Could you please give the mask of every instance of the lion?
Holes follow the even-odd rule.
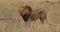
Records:
[[[38,18],[42,24],[43,23],[45,22],[43,21],[47,19],[46,12],[46,11],[40,9],[32,10],[32,8],[30,6],[26,5],[22,5],[18,8],[20,8],[18,12],[19,12],[23,19],[26,24],[28,23],[30,26],[30,22],[32,21],[36,21]],[[30,19],[31,21],[27,21]]]

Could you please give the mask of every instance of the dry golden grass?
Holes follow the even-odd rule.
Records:
[[[6,0],[0,0],[0,18],[8,17],[17,19],[15,20],[0,20],[0,32],[60,32],[60,3],[53,3],[55,4],[51,3],[47,3],[43,0],[8,0],[10,1]],[[18,6],[21,4],[26,4],[31,6],[33,10],[34,9],[35,10],[36,9],[40,9],[41,8],[46,10],[47,14],[48,22],[44,24],[42,24],[39,22],[39,18],[37,21],[32,21],[30,27],[26,27],[24,26],[24,22],[22,18],[19,14],[18,11]],[[55,1],[55,0],[51,0],[51,1]],[[58,0],[56,0],[56,1],[60,1]],[[19,22],[18,20],[19,18]],[[49,0],[49,1],[50,1],[50,0]]]

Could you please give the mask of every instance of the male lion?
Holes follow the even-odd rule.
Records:
[[[29,19],[33,21],[35,20],[35,22],[38,18],[42,24],[43,22],[44,24],[44,20],[47,19],[46,15],[46,11],[39,9],[35,10],[31,10],[33,9],[29,6],[27,5],[21,5],[20,8],[20,10],[18,11],[22,17],[25,23],[28,24],[26,23],[30,24],[31,21],[28,21]]]

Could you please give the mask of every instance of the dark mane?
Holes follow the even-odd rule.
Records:
[[[29,11],[30,13],[32,10],[32,8],[30,6],[26,6],[26,7]]]

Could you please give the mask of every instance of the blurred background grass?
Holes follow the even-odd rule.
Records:
[[[0,18],[6,18],[7,17],[12,18],[16,18],[16,20],[6,20],[0,21],[0,32],[60,32],[60,3],[57,2],[60,0],[0,0]],[[32,21],[30,27],[29,28],[25,28],[23,20],[21,16],[19,15],[18,10],[20,8],[18,8],[20,4],[24,4],[29,5],[33,8],[32,9],[36,10],[34,9],[40,9],[41,8],[46,10],[47,14],[48,22],[45,24],[43,24],[39,23],[39,20],[35,21],[36,22]],[[45,2],[48,1],[49,1],[49,3]],[[55,1],[57,3],[54,3]],[[53,3],[51,3],[52,1]],[[18,20],[19,18],[19,22]],[[50,26],[50,24],[51,24],[51,25]]]

